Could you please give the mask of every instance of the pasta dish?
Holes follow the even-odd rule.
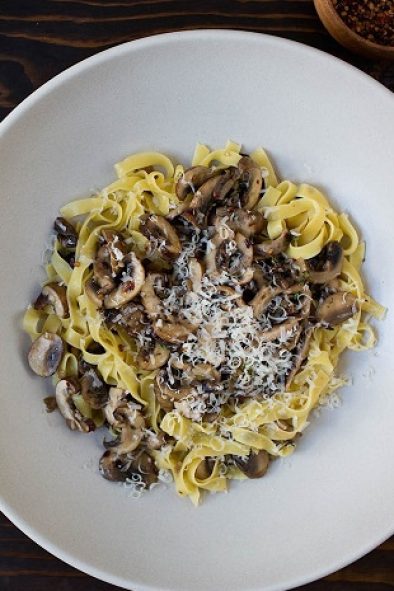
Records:
[[[291,454],[316,405],[328,403],[346,379],[336,373],[338,359],[345,349],[359,351],[374,346],[375,337],[368,318],[382,318],[385,310],[365,293],[360,270],[366,248],[346,214],[336,212],[322,192],[307,184],[297,185],[287,180],[279,182],[267,154],[260,147],[248,156],[237,143],[229,142],[224,148],[215,150],[197,144],[191,167],[176,166],[163,153],[137,153],[116,164],[117,180],[96,195],[66,204],[54,224],[54,246],[46,268],[47,279],[36,301],[26,312],[23,325],[33,341],[27,357],[32,370],[41,377],[54,376],[54,396],[45,399],[49,411],[58,409],[71,430],[87,433],[106,426],[103,455],[99,461],[100,473],[108,480],[132,484],[138,490],[149,489],[164,475],[171,475],[178,493],[198,504],[202,491],[226,491],[229,480],[263,477],[273,459]]]

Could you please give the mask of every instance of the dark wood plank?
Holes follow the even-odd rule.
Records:
[[[0,0],[0,120],[35,89],[66,68],[97,52],[122,42],[163,32],[201,28],[228,28],[264,32],[296,40],[318,48],[337,56],[367,72],[394,91],[394,64],[366,60],[355,56],[338,46],[325,31],[316,15],[312,0],[153,0]],[[56,559],[27,538],[4,517],[0,515],[0,591],[108,591],[116,588],[87,576]],[[388,591],[394,589],[394,537],[377,549],[355,563],[324,579],[298,588],[298,591]]]

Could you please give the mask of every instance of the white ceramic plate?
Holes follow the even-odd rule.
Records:
[[[392,384],[393,316],[379,326],[379,345],[375,352],[346,355],[345,369],[355,380],[343,393],[343,408],[323,412],[311,425],[292,458],[274,463],[264,479],[233,486],[230,494],[210,496],[198,510],[188,501],[176,497],[172,489],[157,488],[137,502],[127,497],[124,489],[103,480],[96,469],[102,446],[94,437],[69,432],[60,416],[44,413],[42,398],[51,388],[26,369],[27,339],[20,333],[22,311],[38,290],[42,252],[54,217],[60,205],[106,184],[113,178],[112,164],[129,153],[145,149],[162,150],[188,163],[197,140],[217,147],[230,138],[243,143],[247,151],[261,144],[268,148],[282,176],[321,185],[336,205],[352,214],[367,241],[366,273],[370,289],[376,298],[390,307],[394,294],[392,263],[394,248],[393,213],[394,100],[389,92],[359,71],[327,55],[295,43],[263,35],[226,31],[198,31],[147,38],[111,49],[69,69],[37,91],[10,115],[0,128],[0,277],[1,390],[0,435],[1,508],[11,520],[34,540],[65,561],[97,577],[135,591],[151,589],[201,591],[282,590],[319,578],[366,553],[394,532],[394,440],[393,436],[394,398]]]

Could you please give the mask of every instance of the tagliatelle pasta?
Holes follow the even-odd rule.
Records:
[[[267,154],[260,147],[245,159],[240,145],[229,141],[224,148],[212,151],[199,143],[192,160],[195,174],[189,182],[186,170],[161,153],[149,152],[132,155],[115,165],[118,179],[93,197],[71,202],[61,209],[53,252],[46,269],[48,281],[36,303],[25,314],[24,327],[34,342],[28,358],[38,375],[55,375],[57,405],[71,428],[87,432],[106,424],[113,437],[100,465],[105,476],[113,480],[134,481],[146,488],[155,480],[158,470],[171,472],[177,492],[198,503],[202,491],[225,491],[230,480],[262,475],[267,467],[255,465],[293,452],[297,436],[306,429],[312,409],[326,401],[346,380],[335,373],[340,355],[346,349],[358,351],[375,346],[375,336],[367,318],[383,318],[384,308],[365,293],[360,271],[365,249],[347,215],[335,211],[321,190],[306,184],[297,185],[287,180],[279,182]],[[259,222],[259,230],[241,228],[246,215],[248,224]],[[187,211],[182,223],[192,224],[185,233],[176,226]],[[331,257],[338,257],[337,270],[330,273]],[[259,188],[254,204],[251,197],[255,179]]]

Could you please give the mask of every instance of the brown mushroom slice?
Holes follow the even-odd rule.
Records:
[[[202,288],[203,269],[201,263],[194,257],[189,259],[188,266],[188,277],[189,289],[194,292],[200,292]]]
[[[256,204],[263,186],[263,181],[261,169],[249,156],[243,156],[238,164],[239,169],[241,170],[243,179],[245,179],[247,184],[247,188],[243,197],[243,207],[247,209],[252,209]]]
[[[191,334],[193,334],[198,328],[196,325],[183,321],[183,323],[175,322],[165,322],[160,318],[153,323],[153,331],[159,338],[166,342],[174,344],[181,344],[187,340]]]
[[[312,301],[313,300],[309,286],[306,284],[295,284],[283,290],[283,295],[293,297],[293,302],[295,297],[299,302],[295,301],[293,304],[288,310],[288,315],[295,315],[301,318],[307,318],[310,313]],[[297,305],[302,307],[298,308],[297,309]]]
[[[56,397],[54,396],[48,396],[43,399],[44,405],[45,403],[46,411],[47,413],[51,413],[55,411],[58,407],[57,406]]]
[[[104,382],[98,375],[96,371],[92,368],[87,371],[82,377],[80,381],[82,397],[89,406],[93,409],[100,409],[104,408],[108,401],[109,394],[107,385]]]
[[[234,461],[237,466],[248,478],[253,479],[260,478],[266,474],[269,464],[269,454],[264,450],[260,450],[258,453],[252,452],[245,458],[241,456],[233,456]]]
[[[286,389],[290,386],[292,381],[296,375],[308,353],[310,341],[312,336],[313,331],[311,327],[308,327],[304,332],[297,345],[297,349],[296,354],[295,361],[294,365],[286,379],[286,383],[285,385]]]
[[[172,215],[173,211],[166,217],[172,220],[173,226],[179,235],[187,237],[193,236],[201,230],[200,226],[198,222],[197,217],[192,211],[185,211],[176,215]]]
[[[207,363],[200,363],[190,367],[190,375],[192,383],[195,382],[202,382],[200,381],[209,382],[216,382],[220,381],[220,372],[213,366]]]
[[[138,306],[139,305],[127,304],[118,309],[109,309],[104,311],[105,322],[111,327],[116,328],[120,326],[124,328],[126,332],[132,336],[136,336],[145,330],[148,322],[144,313]]]
[[[94,430],[95,428],[94,422],[90,419],[83,417],[74,404],[73,400],[73,396],[77,394],[79,390],[79,385],[73,378],[66,378],[59,381],[56,386],[55,396],[58,409],[66,421],[68,427],[72,430],[77,430],[81,432],[89,432]]]
[[[73,225],[69,222],[63,217],[56,217],[54,224],[54,228],[57,235],[60,243],[63,248],[67,250],[75,250],[78,240],[78,235]]]
[[[269,284],[269,282],[261,267],[257,264],[253,266],[253,279],[258,289],[260,289],[263,287],[267,287]]]
[[[204,211],[208,208],[208,206],[213,199],[213,195],[216,187],[220,185],[221,181],[221,176],[217,175],[212,177],[203,184],[202,184],[194,195],[189,204],[188,209],[196,210],[196,209]]]
[[[337,292],[328,296],[318,307],[316,313],[316,317],[318,321],[325,323],[331,326],[335,326],[340,324],[352,317],[358,310],[358,305],[355,296],[348,292],[342,292]]]
[[[85,283],[85,293],[88,298],[94,303],[97,308],[102,308],[104,299],[104,294],[101,292],[100,287],[92,278]]]
[[[270,286],[263,286],[257,293],[251,301],[250,304],[253,309],[253,313],[255,318],[259,319],[268,307],[273,298],[282,293],[283,290],[280,288],[274,288]]]
[[[249,283],[253,277],[253,270],[252,266],[253,258],[253,248],[251,243],[244,235],[240,233],[236,233],[235,237],[235,241],[238,249],[240,253],[240,260],[238,274],[238,284],[243,285]]]
[[[109,441],[104,440],[104,447],[113,449],[119,455],[125,455],[130,453],[137,449],[141,442],[143,437],[143,433],[141,429],[136,429],[129,424],[125,423],[120,426],[120,434],[115,440]]]
[[[157,450],[161,448],[166,442],[166,436],[163,431],[159,431],[159,433],[149,429],[146,429],[144,433],[144,445],[150,450]]]
[[[145,271],[143,266],[135,254],[132,252],[127,255],[126,274],[122,279],[119,285],[115,289],[105,296],[104,301],[104,306],[108,309],[119,308],[132,300],[140,292],[145,280]]]
[[[106,243],[110,266],[113,275],[117,275],[121,269],[125,266],[124,260],[127,254],[127,247],[124,241],[122,236],[118,233],[112,230],[107,229],[103,229],[101,233]]]
[[[182,386],[178,388],[171,388],[166,382],[166,376],[160,371],[155,378],[154,387],[155,395],[161,407],[167,412],[171,411],[173,408],[174,401],[179,401],[194,393],[194,389],[190,386]]]
[[[327,243],[320,253],[316,256],[306,261],[307,269],[309,276],[309,280],[313,283],[323,284],[329,282],[340,274],[342,269],[344,257],[343,250],[340,244],[336,240],[331,242]]]
[[[253,258],[253,247],[247,238],[239,232],[235,234],[234,240],[228,239],[221,239],[216,237],[216,245],[214,239],[212,242],[213,246],[211,251],[207,255],[206,259],[207,265],[207,274],[213,274],[219,272],[224,269],[241,285],[248,283],[253,279],[253,270],[252,266]]]
[[[93,262],[93,278],[95,282],[99,287],[102,294],[107,294],[111,292],[115,287],[115,282],[112,276],[111,268],[110,268],[109,264],[101,260],[97,259]]]
[[[144,347],[139,350],[136,360],[139,369],[146,371],[152,371],[157,369],[165,365],[168,360],[169,356],[169,351],[165,346],[160,343],[155,342],[153,347]]]
[[[160,298],[156,295],[156,287],[159,283],[163,281],[163,275],[156,273],[149,273],[146,277],[145,281],[141,289],[141,299],[145,309],[148,315],[151,320],[156,320],[160,315],[162,306]]]
[[[171,412],[174,407],[174,401],[171,396],[168,396],[166,392],[163,391],[161,387],[158,383],[158,379],[157,376],[154,385],[154,391],[156,399],[162,409],[166,412]]]
[[[179,179],[176,186],[176,194],[179,199],[184,200],[188,194],[195,193],[199,187],[213,176],[217,175],[218,172],[207,167],[199,165],[200,166],[194,166],[184,171],[183,175]]]
[[[142,480],[145,484],[147,488],[151,488],[149,487],[158,480],[158,470],[155,463],[153,458],[145,451],[141,451],[132,461],[131,469],[131,473],[140,475]]]
[[[218,285],[216,289],[216,293],[218,297],[223,296],[227,299],[221,299],[220,305],[221,309],[226,311],[230,311],[232,307],[232,301],[239,307],[246,305],[243,299],[241,293],[239,293],[232,288],[226,285]]]
[[[263,259],[266,258],[274,257],[286,251],[290,243],[291,235],[286,229],[278,238],[271,240],[266,240],[261,243],[254,245],[254,255],[257,260],[261,258]]]
[[[205,480],[209,478],[212,474],[215,464],[214,458],[206,457],[202,459],[197,468],[195,471],[195,477],[199,480]]]
[[[157,250],[161,256],[171,259],[178,257],[182,250],[182,246],[176,231],[165,217],[154,214],[149,215],[145,215],[140,218],[140,230],[142,234],[148,238],[153,246],[151,255]]]
[[[64,343],[60,336],[53,333],[45,332],[36,339],[31,346],[28,355],[28,362],[32,370],[39,376],[46,377],[53,375],[56,371],[61,361],[64,351]]]
[[[66,286],[62,286],[55,282],[51,282],[46,285],[42,288],[41,296],[38,298],[39,302],[39,308],[45,307],[46,305],[50,306],[55,314],[60,318],[65,318],[68,313],[67,290]]]
[[[260,339],[265,342],[271,342],[277,339],[287,339],[292,333],[294,328],[300,321],[296,318],[292,318],[267,330],[260,333]]]
[[[241,176],[238,167],[231,166],[225,170],[223,174],[219,177],[219,181],[214,188],[212,195],[214,202],[223,202],[234,187]]]
[[[124,389],[114,387],[110,387],[108,394],[108,399],[107,403],[103,409],[105,418],[109,424],[109,425],[114,426],[116,425],[117,421],[115,414],[119,406],[126,404],[126,393]]]
[[[120,458],[116,451],[110,450],[106,450],[102,456],[99,463],[99,470],[102,476],[106,479],[110,481],[120,482],[124,482],[128,477],[127,471],[125,467],[125,458]]]
[[[250,211],[245,209],[235,208],[219,207],[216,211],[213,221],[213,225],[218,229],[224,224],[229,227],[232,231],[241,233],[248,238],[261,232],[266,224],[266,221],[261,213],[257,211]]]

